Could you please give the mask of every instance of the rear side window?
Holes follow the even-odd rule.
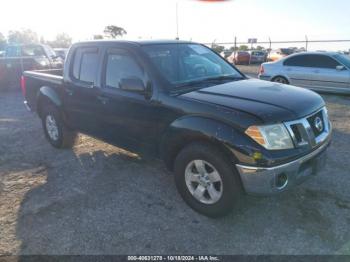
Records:
[[[299,56],[295,56],[288,59],[284,62],[284,65],[289,66],[310,67],[316,68],[320,68],[335,69],[339,64],[337,61],[330,57],[325,55],[297,55]]]
[[[306,55],[299,55],[297,56],[291,57],[286,60],[285,59],[284,65],[287,66],[292,66],[307,67],[307,62],[308,60]]]
[[[105,83],[106,87],[113,88],[120,88],[120,80],[124,78],[136,78],[143,79],[144,74],[142,69],[132,56],[125,52],[121,51],[122,52],[110,53],[107,55]]]
[[[75,79],[86,83],[93,84],[95,83],[98,67],[98,49],[96,48],[80,48],[75,52],[73,65],[72,74]]]

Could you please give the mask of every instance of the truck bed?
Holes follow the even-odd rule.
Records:
[[[54,88],[60,89],[63,84],[63,69],[49,69],[47,70],[25,71],[23,75],[25,83],[25,89],[24,94],[26,102],[29,107],[32,111],[36,111],[36,107],[37,103],[36,104],[37,95],[40,89],[41,88],[47,86]]]

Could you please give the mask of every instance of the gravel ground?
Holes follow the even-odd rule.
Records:
[[[0,93],[0,255],[9,254],[131,254],[135,253],[148,254],[325,254],[350,254],[350,182],[349,178],[350,120],[350,99],[325,95],[334,128],[334,139],[329,151],[329,159],[326,167],[317,177],[290,191],[274,197],[257,198],[246,197],[243,205],[229,216],[221,219],[209,219],[194,212],[182,201],[175,188],[172,175],[167,172],[161,161],[144,158],[81,134],[75,147],[70,150],[58,150],[51,147],[44,137],[39,119],[25,110],[20,94],[14,92]]]

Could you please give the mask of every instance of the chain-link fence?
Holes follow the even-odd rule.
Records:
[[[267,41],[257,41],[257,39],[249,39],[249,41],[238,41],[236,36],[233,42],[218,42],[214,41],[210,43],[203,43],[210,47],[223,56],[231,60],[230,62],[237,63],[242,61],[249,64],[259,62],[273,61],[285,56],[296,52],[311,51],[335,51],[342,52],[349,55],[350,49],[350,39],[336,39],[332,40],[328,39],[322,39],[320,40],[310,39],[306,35],[304,40],[273,41],[270,37]],[[263,60],[255,58],[256,51],[260,51],[260,55],[264,54]],[[244,53],[245,53],[251,57],[243,59]]]

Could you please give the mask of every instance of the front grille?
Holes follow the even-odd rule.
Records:
[[[318,137],[324,130],[325,125],[323,117],[322,111],[319,111],[319,112],[307,118],[308,121],[314,133],[315,137]],[[318,125],[315,123],[317,119],[320,119],[321,121],[321,129],[319,129],[315,126]]]
[[[322,108],[321,110],[311,115],[304,118],[293,121],[287,122],[285,124],[289,132],[296,147],[309,146],[312,148],[323,142],[328,136],[330,132],[330,125],[326,108]]]

